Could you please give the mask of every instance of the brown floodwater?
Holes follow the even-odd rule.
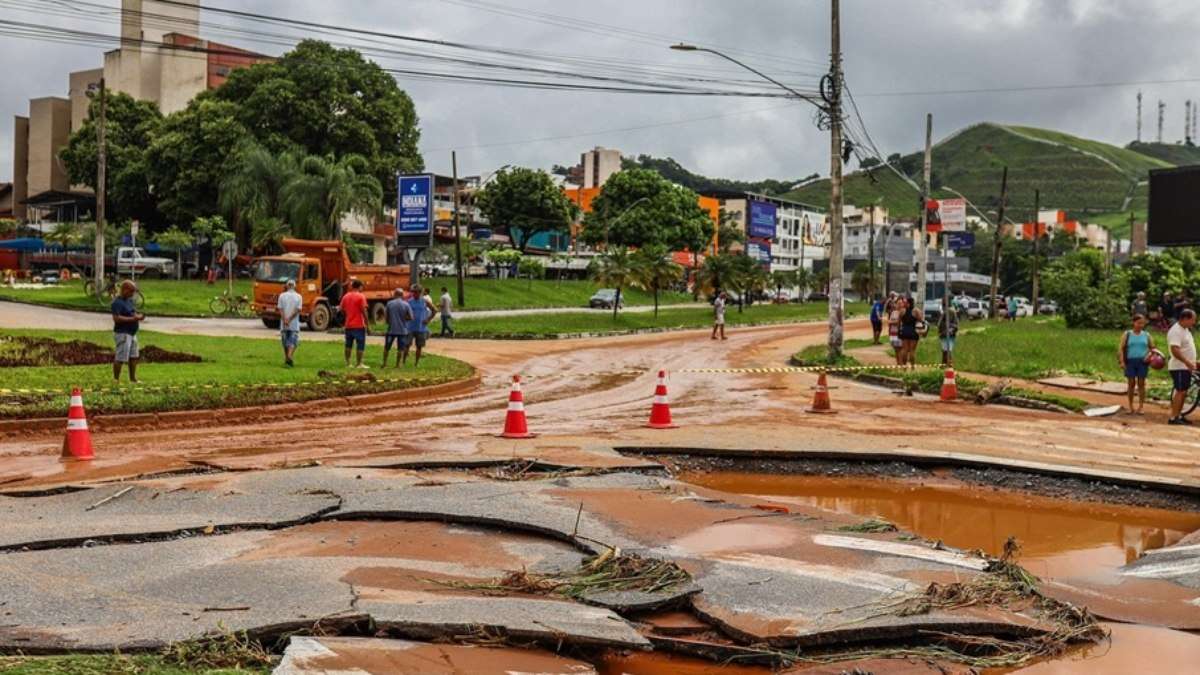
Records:
[[[889,520],[902,529],[961,549],[979,549],[998,556],[1007,538],[1014,536],[1022,543],[1020,562],[1033,573],[1046,578],[1077,577],[1093,571],[1110,570],[1137,559],[1144,551],[1170,545],[1200,527],[1200,513],[1081,502],[990,489],[939,479],[923,482],[852,477],[841,478],[732,472],[687,472],[678,476],[682,481],[728,492],[767,498],[779,504],[797,504],[868,517],[876,516]]]

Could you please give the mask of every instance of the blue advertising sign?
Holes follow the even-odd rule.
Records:
[[[409,243],[418,238],[428,240],[431,235],[434,221],[433,202],[434,179],[429,173],[420,175],[399,175],[398,192],[399,200],[396,225],[397,239],[402,242],[407,239]]]
[[[955,251],[973,248],[975,243],[975,232],[948,231],[944,233],[946,240],[947,247],[951,250]]]
[[[768,270],[770,269],[771,259],[771,242],[764,239],[747,239],[745,250],[747,256],[757,261],[763,267]]]
[[[776,235],[776,221],[777,209],[775,204],[753,200],[749,200],[749,216],[747,228],[747,236],[765,239],[774,239]]]

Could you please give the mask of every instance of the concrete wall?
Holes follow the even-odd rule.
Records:
[[[156,60],[158,64],[157,73],[160,78],[158,103],[161,111],[165,115],[184,109],[195,96],[207,89],[208,73],[208,64],[204,54],[185,51],[173,51],[169,49],[161,49]]]
[[[28,136],[29,130],[29,117],[16,116],[14,120],[14,150],[13,173],[13,189],[12,193],[14,217],[20,220],[25,220],[28,208],[21,202],[28,197],[28,185],[27,181],[29,154]]]
[[[179,32],[199,36],[199,0],[179,0],[192,6],[186,7],[149,0],[122,0],[122,9],[121,32],[122,38],[130,40],[144,40],[152,42],[161,42],[164,35],[173,32]]]
[[[45,97],[30,100],[27,188],[30,197],[48,190],[67,190],[69,186],[65,166],[56,154],[66,143],[70,132],[71,108],[69,99],[57,97]]]
[[[104,75],[103,68],[72,72],[69,76],[69,91],[68,96],[71,107],[71,124],[70,128],[72,133],[78,130],[86,120],[89,108],[90,100],[87,95],[90,87],[94,86],[98,87],[100,81]]]

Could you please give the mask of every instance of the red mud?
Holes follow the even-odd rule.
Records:
[[[552,675],[584,675],[595,671],[585,663],[542,651],[514,648],[402,643],[390,640],[362,640],[326,638],[321,643],[334,654],[303,659],[300,665],[312,672],[349,673],[364,673],[372,675],[460,675],[464,673],[492,674],[521,673]]]
[[[1057,660],[1038,664],[1012,672],[1028,675],[1129,675],[1158,673],[1169,674],[1195,672],[1200,662],[1200,636],[1180,631],[1127,624],[1106,624],[1112,632],[1111,644],[1106,642],[1085,647]]]
[[[52,338],[34,337],[0,337],[0,368],[98,365],[112,363],[114,356],[113,350],[97,344],[81,340],[57,341]],[[192,354],[168,351],[153,345],[140,349],[140,361],[147,363],[178,363],[201,362],[201,357]]]

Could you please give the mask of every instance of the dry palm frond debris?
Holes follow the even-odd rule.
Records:
[[[885,519],[878,517],[873,517],[860,523],[839,526],[836,530],[842,532],[867,533],[881,533],[894,532],[898,530],[896,525]]]
[[[557,594],[574,599],[581,599],[590,594],[606,592],[636,591],[651,593],[668,591],[691,582],[691,575],[675,563],[622,552],[619,548],[609,548],[604,552],[586,561],[577,569],[559,573],[543,574],[520,570],[512,571],[504,576],[485,584],[471,584],[453,583],[454,587],[500,593],[523,593],[541,595]]]

